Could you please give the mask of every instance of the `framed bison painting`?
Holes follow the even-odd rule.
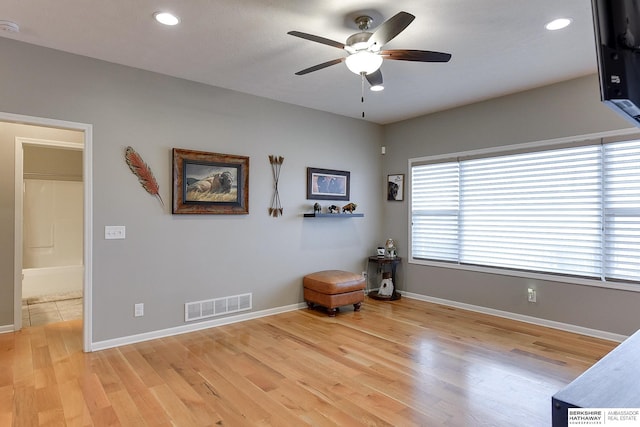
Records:
[[[249,198],[249,157],[173,148],[173,206],[172,213],[177,214],[249,214],[248,202]]]
[[[328,200],[349,200],[350,192],[350,171],[345,171],[322,169],[307,167],[307,199]]]

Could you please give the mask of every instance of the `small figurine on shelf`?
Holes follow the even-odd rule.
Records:
[[[330,205],[328,208],[328,213],[333,214],[339,213],[340,211],[339,207],[335,205]]]
[[[347,212],[352,213],[356,210],[357,206],[355,203],[350,203],[344,206],[343,205],[342,211],[343,213]]]
[[[321,206],[320,204],[316,202],[313,206],[314,214],[318,214],[321,213]]]
[[[397,255],[397,251],[395,241],[390,238],[386,240],[385,247],[385,256],[388,258],[395,258]]]

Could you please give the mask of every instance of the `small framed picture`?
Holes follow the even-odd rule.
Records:
[[[392,175],[388,175],[387,186],[387,201],[403,201],[404,197],[404,174],[396,174]]]
[[[350,194],[350,172],[346,171],[323,169],[307,167],[307,199],[326,200],[339,200],[348,201]]]

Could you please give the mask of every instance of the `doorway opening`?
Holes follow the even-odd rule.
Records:
[[[68,131],[70,136],[80,142],[50,140],[16,137],[16,150],[22,149],[23,162],[22,190],[22,327],[37,326],[63,321],[82,319],[83,243],[83,182],[82,169],[83,134],[78,131]]]
[[[76,296],[74,311],[82,320],[83,351],[91,351],[92,324],[91,319],[92,288],[91,284],[92,258],[92,167],[91,163],[92,125],[0,112],[0,131],[4,140],[13,139],[15,156],[14,225],[14,331],[30,325],[34,319],[30,317],[28,323],[24,321],[23,301],[61,297],[65,299]],[[68,171],[54,168],[73,157],[76,166]],[[31,282],[23,289],[24,276]],[[73,204],[75,209],[65,209],[64,204]],[[32,166],[34,159],[42,164],[36,167]],[[64,309],[64,316],[68,317],[70,309]],[[62,321],[68,320],[60,313]]]

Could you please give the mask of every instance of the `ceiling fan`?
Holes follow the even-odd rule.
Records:
[[[350,36],[344,44],[339,42],[322,37],[298,31],[289,31],[288,34],[308,40],[346,50],[348,56],[325,62],[305,69],[295,73],[297,75],[304,75],[334,65],[345,62],[350,71],[361,76],[369,82],[372,90],[383,90],[383,80],[380,68],[384,59],[420,62],[448,62],[452,55],[448,53],[419,50],[394,49],[390,50],[382,50],[382,47],[404,30],[415,19],[414,15],[401,11],[383,23],[373,32],[368,31],[373,20],[370,16],[364,15],[356,18],[355,22],[361,31]]]

